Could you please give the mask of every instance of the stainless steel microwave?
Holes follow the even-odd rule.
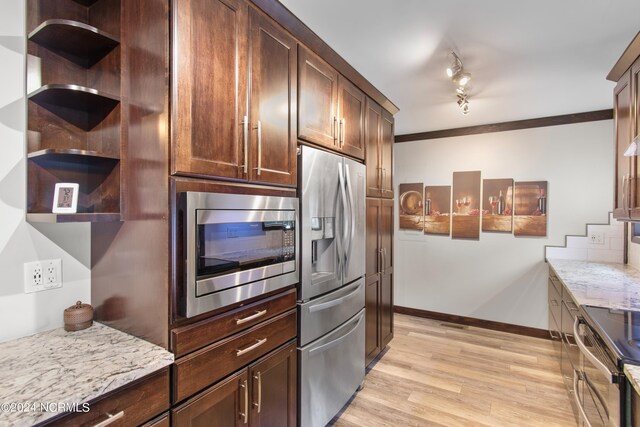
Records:
[[[191,317],[252,298],[297,283],[299,277],[297,265],[298,257],[298,198],[191,192],[180,193],[179,215],[182,219],[184,269],[183,287],[179,293],[179,309],[182,316]]]

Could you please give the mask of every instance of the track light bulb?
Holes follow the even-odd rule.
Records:
[[[471,74],[467,73],[463,73],[460,77],[458,81],[458,85],[461,87],[463,87],[467,85],[471,79]]]

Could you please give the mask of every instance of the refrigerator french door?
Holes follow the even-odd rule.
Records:
[[[300,168],[301,230],[301,266],[300,270],[298,362],[299,372],[299,425],[305,427],[325,426],[364,382],[365,366],[364,343],[365,325],[364,318],[365,288],[364,284],[365,262],[365,166],[355,161],[307,146],[302,146],[299,163]]]

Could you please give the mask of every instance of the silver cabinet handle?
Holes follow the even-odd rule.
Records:
[[[258,120],[257,125],[257,137],[258,149],[257,170],[257,176],[261,175],[261,171],[262,167],[261,168],[262,160],[262,145],[261,126],[261,122],[262,121]]]
[[[550,304],[553,306],[558,306],[558,304],[557,300],[554,299],[550,301]]]
[[[335,146],[338,138],[337,125],[337,117],[335,116],[333,116],[332,127],[332,135],[334,142],[334,144]]]
[[[248,174],[248,145],[249,129],[248,116],[245,115],[243,118],[243,136],[244,158],[244,174]]]
[[[266,308],[265,310],[258,311],[254,314],[244,318],[238,319],[236,319],[236,324],[239,325],[243,324],[250,321],[265,315],[267,312]]]
[[[383,270],[383,265],[384,261],[383,260],[383,249],[379,249],[378,251],[379,255],[378,260],[379,264],[378,269],[378,273],[382,274]]]
[[[581,353],[600,371],[601,371],[608,380],[613,384],[613,378],[612,374],[608,368],[594,355],[588,349],[580,337],[579,330],[579,325],[580,323],[579,318],[576,318],[574,322],[573,329],[576,343],[579,348]]]
[[[124,416],[124,411],[121,411],[114,415],[108,414],[106,414],[108,418],[105,420],[94,425],[94,427],[104,427],[109,425],[115,422],[120,419]]]
[[[257,413],[261,412],[262,392],[262,388],[261,373],[259,370],[255,376],[254,374],[254,379],[258,381],[258,402],[253,405],[257,407]]]
[[[340,147],[342,148],[344,144],[346,130],[345,125],[345,120],[343,117],[340,121]]]
[[[570,347],[577,347],[575,335],[570,333],[564,333],[566,340],[565,340],[569,346]]]
[[[549,333],[552,340],[559,340],[561,338],[559,333],[553,330],[549,330]],[[558,335],[554,335],[554,333],[556,334]]]
[[[254,344],[244,349],[240,350],[236,350],[236,355],[239,356],[243,355],[261,346],[262,345],[267,342],[267,338],[262,338],[264,339],[259,340]]]
[[[586,427],[592,427],[592,426],[587,416],[581,401],[580,400],[580,396],[578,392],[578,384],[579,380],[578,376],[579,374],[574,369],[573,384],[573,397],[580,414],[584,421]]]
[[[577,305],[571,301],[567,301],[569,302],[566,302],[567,308],[571,311],[579,311],[579,309]]]
[[[249,411],[248,402],[249,398],[248,393],[248,385],[247,380],[244,380],[240,385],[241,388],[244,389],[244,412],[241,412],[240,415],[243,419],[243,423],[246,424],[248,423],[248,415]]]

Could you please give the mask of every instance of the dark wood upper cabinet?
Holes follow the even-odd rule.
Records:
[[[366,240],[366,279],[365,302],[366,312],[365,361],[367,365],[381,352],[393,337],[393,208],[393,199],[367,198],[366,205],[366,219],[367,223]]]
[[[297,94],[297,43],[295,39],[259,12],[251,8],[250,15],[250,41],[251,63],[250,116],[251,124],[250,137],[249,176],[252,181],[295,186],[296,182],[297,144],[296,110]]]
[[[624,219],[629,219],[629,198],[630,192],[628,187],[631,174],[631,162],[629,157],[625,157],[624,153],[631,141],[631,108],[632,98],[630,72],[626,72],[617,84],[614,90],[614,115],[615,139],[616,143],[615,148],[616,163],[615,172],[615,190],[614,209],[613,214],[615,218]]]
[[[366,177],[367,197],[380,197],[381,176],[380,163],[380,152],[382,121],[382,107],[367,97],[365,105],[365,131],[366,157],[365,161],[366,165]]]
[[[613,100],[614,120],[614,133],[615,137],[614,146],[615,157],[614,170],[614,203],[613,217],[622,220],[640,221],[640,184],[637,177],[640,172],[638,156],[625,157],[624,153],[634,139],[640,135],[640,32],[628,46],[606,78],[616,83]]]
[[[393,155],[394,133],[394,116],[385,110],[383,110],[381,133],[380,165],[382,172],[382,177],[380,190],[381,192],[381,197],[388,198],[394,198],[392,174],[393,176]]]
[[[298,70],[299,76],[298,131],[298,137],[307,141],[325,146],[333,149],[337,149],[338,125],[337,109],[338,87],[338,72],[317,56],[302,46],[298,46],[299,61]]]
[[[251,394],[250,427],[267,427],[271,426],[296,427],[297,371],[297,365],[296,344],[293,342],[268,356],[249,368],[249,376],[251,383]]]
[[[392,178],[393,168],[394,119],[392,115],[381,107],[371,99],[367,98],[365,112],[365,126],[366,156],[367,196],[372,197],[393,198],[393,182]]]
[[[174,16],[173,41],[173,84],[172,95],[173,117],[172,172],[195,176],[241,178],[243,174],[243,121],[247,113],[247,51],[248,5],[242,0],[174,0],[172,6]]]
[[[338,146],[341,151],[346,154],[363,160],[365,156],[364,122],[365,122],[365,96],[363,92],[342,76],[340,75],[338,85]]]
[[[249,386],[247,370],[235,374],[171,411],[171,424],[175,427],[238,426],[245,425],[248,420],[249,400]]]
[[[631,98],[632,104],[630,122],[630,133],[631,131],[630,141],[640,136],[640,57],[631,65],[630,74]],[[633,178],[630,184],[630,217],[634,219],[640,219],[640,183],[638,177],[640,173],[640,165],[637,157],[632,157],[632,162],[631,171]],[[640,143],[640,139],[636,142]]]

